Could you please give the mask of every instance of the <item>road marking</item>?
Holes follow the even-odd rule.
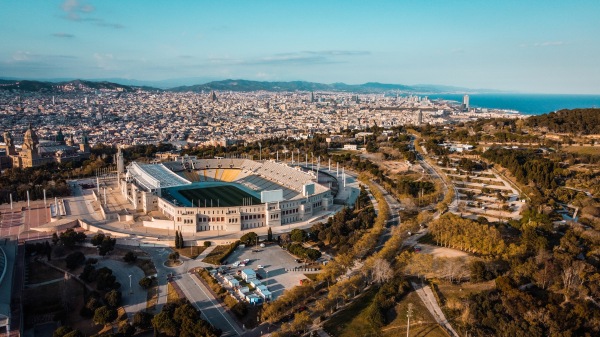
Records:
[[[234,330],[238,335],[242,335],[224,314],[220,309],[220,304],[216,305],[211,295],[210,297],[196,281],[193,276],[187,275],[187,276],[191,278],[195,285],[196,285],[215,307],[217,310],[228,323]]]

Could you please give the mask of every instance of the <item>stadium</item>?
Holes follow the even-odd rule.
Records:
[[[152,164],[130,163],[127,168],[126,173],[119,177],[119,188],[121,193],[135,209],[151,215],[152,220],[143,222],[144,226],[155,228],[179,230],[186,234],[214,230],[233,232],[254,228],[280,226],[309,220],[321,211],[328,211],[332,207],[337,184],[335,178],[321,174],[317,176],[316,171],[303,171],[301,167],[273,161],[260,162],[247,159],[199,159],[193,156],[182,156],[168,162]]]

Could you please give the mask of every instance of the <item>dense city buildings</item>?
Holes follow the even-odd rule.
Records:
[[[333,92],[269,92],[265,91],[245,92],[189,92],[181,93],[157,91],[144,91],[124,92],[121,88],[94,90],[84,87],[64,87],[61,92],[45,93],[0,91],[0,130],[10,132],[17,150],[23,142],[27,125],[32,124],[40,140],[56,141],[56,130],[62,127],[62,132],[73,135],[74,139],[81,143],[87,134],[91,143],[120,144],[154,144],[166,141],[177,146],[218,145],[222,146],[274,137],[306,138],[315,133],[332,134],[344,129],[362,130],[375,125],[386,127],[402,125],[456,123],[488,117],[519,117],[520,115],[506,111],[480,108],[470,108],[466,99],[466,107],[458,102],[439,100],[431,100],[427,97]]]

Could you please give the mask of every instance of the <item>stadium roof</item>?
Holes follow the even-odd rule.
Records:
[[[128,169],[128,173],[135,178],[137,182],[145,187],[149,190],[168,187],[172,187],[190,184],[192,183],[190,181],[178,175],[170,170],[162,164],[139,164],[135,162],[132,162]]]

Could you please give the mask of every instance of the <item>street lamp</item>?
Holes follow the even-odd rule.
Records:
[[[130,289],[130,294],[133,294],[132,287],[132,276],[130,273],[129,277]]]

